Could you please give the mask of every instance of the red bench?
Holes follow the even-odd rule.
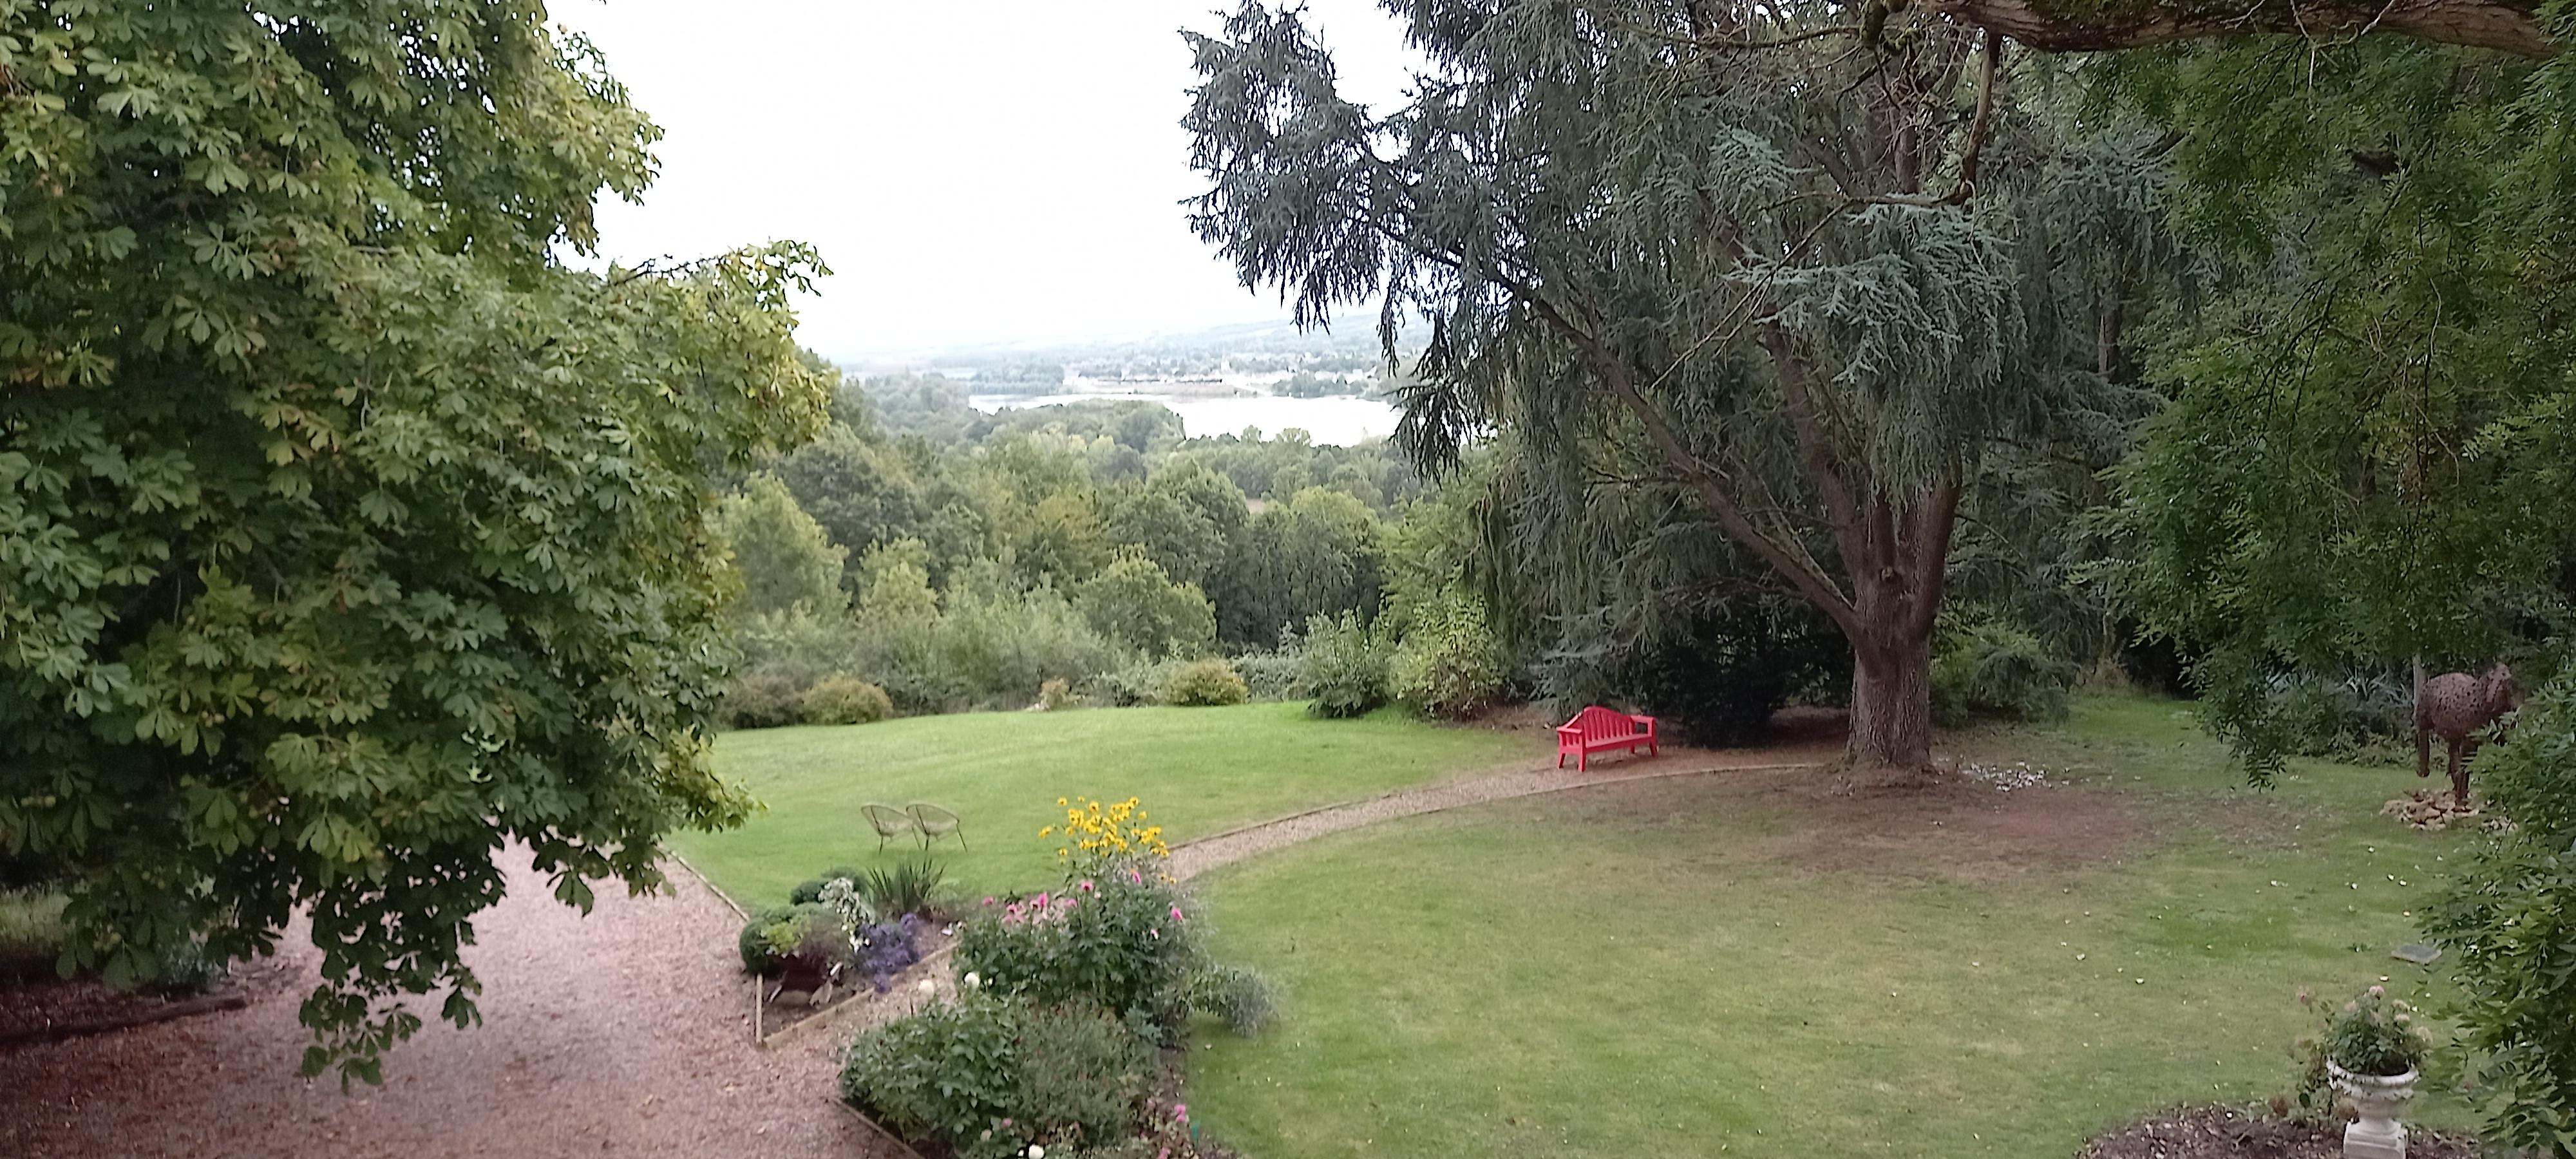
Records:
[[[1585,707],[1566,724],[1556,729],[1559,747],[1557,765],[1560,769],[1567,754],[1576,755],[1579,770],[1588,768],[1588,755],[1593,752],[1623,749],[1635,754],[1641,747],[1649,756],[1658,753],[1656,718],[1648,715],[1622,713],[1595,704]]]

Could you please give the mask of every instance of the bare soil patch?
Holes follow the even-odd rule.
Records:
[[[2130,795],[2078,785],[2052,782],[2007,789],[1954,775],[1932,778],[1916,787],[1853,790],[1825,766],[1782,770],[1754,770],[1587,790],[1576,809],[1614,814],[1622,827],[1646,828],[1712,814],[1753,813],[1784,818],[1776,833],[1751,840],[1749,849],[1769,861],[1819,872],[1858,873],[1897,879],[1989,881],[2038,869],[2059,869],[2116,861],[2134,854],[2152,836],[2154,807]]]
[[[2221,1106],[2198,1106],[2161,1112],[2097,1137],[2080,1152],[2078,1159],[2341,1159],[2341,1122],[2320,1125]],[[2473,1139],[2410,1128],[2407,1142],[2410,1159],[2477,1159],[2483,1153]]]

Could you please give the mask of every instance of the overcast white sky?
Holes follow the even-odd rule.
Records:
[[[662,126],[661,176],[640,208],[611,200],[600,209],[605,250],[611,258],[691,257],[785,237],[815,243],[836,272],[800,310],[802,343],[834,358],[967,343],[1122,336],[1285,317],[1274,293],[1250,294],[1188,229],[1179,201],[1200,191],[1178,123],[1193,76],[1181,27],[1214,33],[1230,0],[984,0],[971,4],[916,0],[554,0],[551,17],[591,36],[639,104]],[[1368,0],[1310,0],[1310,17],[1336,52],[1347,94],[1380,110],[1402,98],[1408,57],[1399,24]]]

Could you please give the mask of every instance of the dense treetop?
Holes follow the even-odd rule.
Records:
[[[643,190],[656,132],[585,42],[549,33],[535,4],[322,0],[263,8],[4,0],[0,29],[0,574],[0,852],[16,871],[66,888],[77,936],[65,963],[135,978],[182,954],[243,955],[271,945],[295,910],[309,912],[325,978],[303,1011],[322,1037],[308,1065],[345,1053],[356,1075],[419,1018],[386,999],[441,989],[448,1019],[471,1022],[476,980],[457,952],[502,887],[495,852],[522,843],[569,903],[586,904],[595,878],[655,886],[662,833],[736,819],[745,803],[706,772],[709,711],[724,652],[716,611],[727,581],[706,534],[713,469],[808,435],[823,418],[824,380],[793,348],[786,298],[822,268],[793,244],[729,254],[672,270],[577,271],[555,255],[591,247],[593,196]]]

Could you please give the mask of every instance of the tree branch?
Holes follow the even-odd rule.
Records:
[[[2519,0],[2310,0],[2257,0],[2251,8],[2229,0],[2172,3],[2167,0],[2120,0],[2098,7],[2063,6],[2055,0],[1926,0],[1929,9],[2048,52],[2087,51],[2139,48],[2185,40],[2262,33],[2284,33],[2312,37],[2360,33],[2367,30],[2542,59],[2559,53],[2534,20],[2534,6]]]

